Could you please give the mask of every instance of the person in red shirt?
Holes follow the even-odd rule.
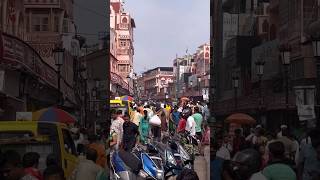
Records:
[[[185,118],[181,117],[179,121],[178,128],[177,129],[177,133],[181,133],[185,131],[186,124],[187,120]]]
[[[43,180],[43,177],[41,173],[38,168],[38,167],[40,156],[37,152],[29,152],[25,154],[24,154],[23,158],[23,162],[24,172],[29,175],[33,177],[38,180]]]
[[[188,112],[189,114],[188,110],[184,109],[181,114],[181,120],[180,118],[177,130],[177,133],[183,133],[185,130],[188,116]]]

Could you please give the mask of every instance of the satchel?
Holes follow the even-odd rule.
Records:
[[[149,119],[149,124],[155,126],[161,126],[161,120],[157,115],[153,115],[155,116],[151,117],[150,121]]]

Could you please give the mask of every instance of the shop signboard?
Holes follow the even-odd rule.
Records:
[[[0,65],[4,65],[8,67],[23,69],[30,72],[35,74],[43,80],[52,86],[57,88],[57,74],[55,70],[49,65],[43,61],[39,54],[37,54],[35,50],[24,42],[23,41],[9,35],[1,34],[1,40],[2,38],[1,44],[2,48]]]
[[[16,120],[19,121],[27,121],[25,120],[30,121],[32,120],[32,114],[33,116],[32,112],[16,112]]]
[[[301,121],[312,120],[316,118],[315,113],[315,87],[313,86],[298,86],[300,87],[295,87],[296,103],[299,119]]]

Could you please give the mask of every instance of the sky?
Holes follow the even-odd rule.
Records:
[[[136,28],[134,31],[134,47],[135,51],[134,60],[134,71],[139,74],[147,70],[160,66],[173,66],[173,61],[177,55],[180,56],[184,56],[188,48],[188,53],[193,54],[200,45],[210,41],[210,0],[125,0],[125,4],[124,8],[127,13],[128,11],[135,20]]]
[[[74,19],[78,29],[78,31],[82,36],[86,37],[88,45],[93,44],[100,42],[99,41],[98,36],[99,32],[103,32],[107,30],[107,24],[109,16],[107,13],[107,5],[106,0],[75,0],[74,3]]]

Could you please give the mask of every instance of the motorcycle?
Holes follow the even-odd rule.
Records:
[[[149,156],[149,155],[145,153],[141,153],[137,158],[135,154],[121,150],[116,152],[115,152],[110,156],[112,157],[111,162],[111,167],[113,171],[113,175],[111,177],[116,180],[136,180],[149,179],[158,180],[163,179],[163,173]]]
[[[185,131],[184,133],[180,133],[180,134],[175,136],[175,140],[176,139],[178,143],[179,141],[179,140],[186,152],[191,156],[190,159],[193,162],[195,158],[195,155],[199,153],[198,148],[197,148],[200,143],[200,140],[199,140],[195,137],[190,134],[190,132]]]
[[[193,169],[193,164],[194,162],[191,157],[181,144],[179,141],[172,139],[168,141],[170,147],[176,160],[178,164],[181,164],[184,168]]]
[[[179,164],[178,164],[176,159],[170,148],[168,148],[167,144],[165,144],[158,142],[154,141],[151,143],[147,143],[147,151],[152,157],[156,157],[162,159],[163,163],[162,164],[164,172],[164,178],[167,179],[172,176],[174,176],[179,175],[182,170],[183,167]]]

